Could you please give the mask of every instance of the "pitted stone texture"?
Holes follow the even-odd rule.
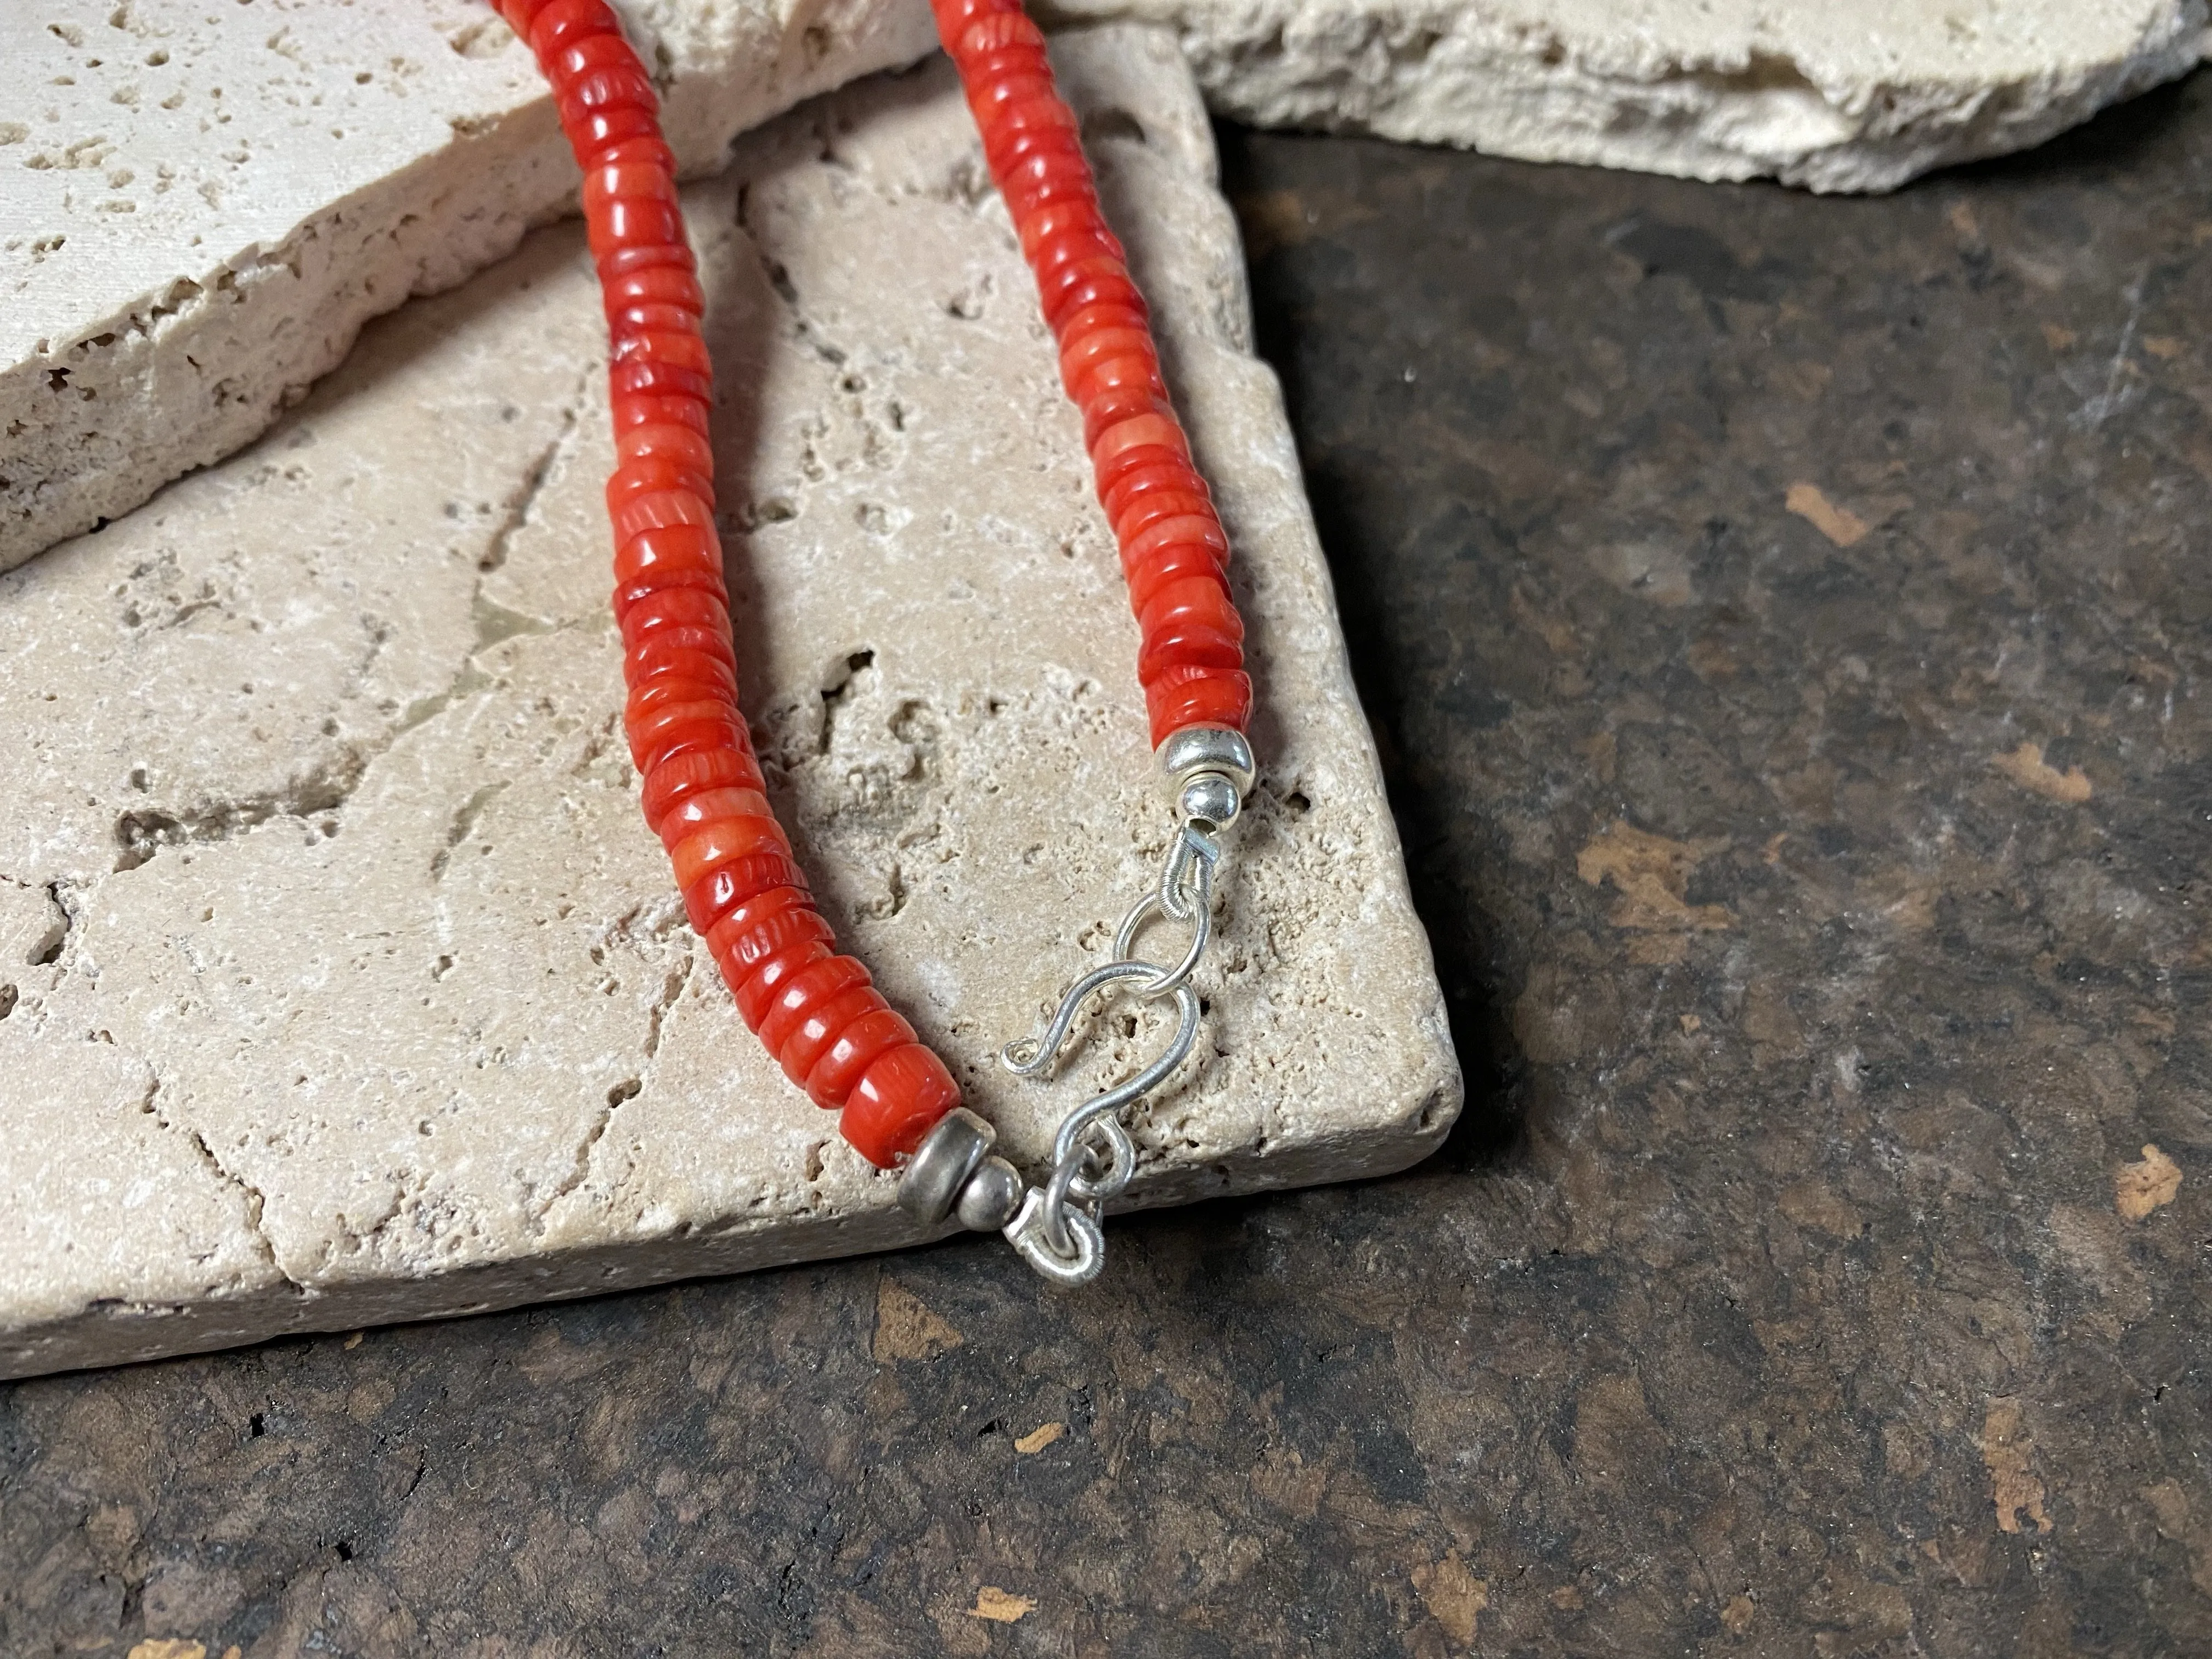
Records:
[[[255,447],[0,580],[0,765],[17,784],[0,809],[0,921],[14,1001],[0,1027],[2,1372],[36,1371],[895,1245],[920,1237],[873,1173],[761,1052],[682,915],[661,851],[640,821],[620,728],[619,642],[605,611],[604,329],[578,232],[541,231],[498,270],[374,325],[349,363]],[[1164,1028],[1113,1020],[1049,1089],[1011,1079],[993,1056],[1109,945],[1113,917],[1152,879],[1171,824],[1148,757],[1125,596],[1029,276],[943,64],[839,93],[746,140],[732,173],[689,195],[723,392],[717,431],[744,692],[785,818],[842,935],[953,1065],[1018,1161],[1040,1158],[1059,1114],[1151,1053]],[[1241,258],[1194,88],[1166,34],[1125,27],[1063,39],[1060,59],[1095,134],[1107,203],[1158,308],[1169,367],[1231,530],[1260,690],[1262,780],[1235,839],[1201,1059],[1136,1121],[1139,1206],[1399,1168],[1434,1146],[1457,1109],[1460,1082],[1271,374],[1250,356]]]
[[[2207,15],[2203,0],[1982,0],[1938,7],[1911,0],[1838,5],[1820,0],[1044,0],[1042,10],[1066,20],[1126,16],[1173,25],[1217,111],[1256,125],[1356,131],[1540,161],[1576,162],[1718,181],[1768,177],[1825,191],[1885,191],[1935,167],[2031,147],[2120,100],[2186,72],[2197,60]]]
[[[0,11],[0,58],[13,70],[0,101],[0,570],[139,504],[166,481],[236,450],[339,361],[365,319],[465,279],[574,201],[575,174],[529,56],[481,0],[362,6],[28,1]],[[1823,190],[1886,190],[1929,167],[2027,146],[2193,64],[2205,20],[2203,0],[1988,0],[1936,10],[1908,0],[1847,8],[1807,0],[1047,0],[1062,17],[1145,19],[1174,25],[1218,111],[1265,125],[1340,127],[1516,155],[1728,179],[1771,175]],[[669,137],[691,173],[714,170],[732,134],[855,75],[915,60],[934,43],[924,0],[617,0],[664,93]]]
[[[0,58],[10,69],[0,104],[0,569],[137,506],[164,482],[240,448],[342,359],[364,322],[416,295],[447,289],[513,250],[526,229],[573,208],[578,178],[536,65],[485,0],[419,0],[371,5],[28,0],[0,9]],[[915,61],[935,40],[923,0],[614,0],[663,93],[665,127],[687,173],[719,170],[733,135],[858,75]]]

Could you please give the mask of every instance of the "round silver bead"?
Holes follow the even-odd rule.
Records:
[[[956,1207],[957,1218],[963,1227],[978,1231],[1000,1231],[1014,1218],[1023,1200],[1024,1188],[1021,1176],[1008,1161],[995,1156],[988,1156],[978,1164],[960,1191]]]
[[[1234,821],[1241,811],[1240,792],[1230,778],[1218,772],[1203,772],[1190,775],[1183,783],[1177,806],[1186,818],[1200,820],[1220,829]]]
[[[965,1108],[955,1108],[933,1128],[904,1167],[897,1191],[898,1204],[923,1224],[937,1224],[951,1214],[969,1178],[995,1143],[995,1129],[986,1121]]]
[[[1216,773],[1230,780],[1240,798],[1251,790],[1257,775],[1249,745],[1242,733],[1224,726],[1188,726],[1172,734],[1160,744],[1155,755],[1163,773],[1178,793],[1185,780],[1198,773]]]

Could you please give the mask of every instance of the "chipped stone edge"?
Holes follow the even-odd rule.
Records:
[[[2212,48],[2204,0],[2180,0],[2120,52],[2096,62],[2021,67],[2008,76],[1902,73],[1871,77],[1803,54],[1749,49],[1700,55],[1655,43],[1637,32],[1589,32],[1565,21],[1538,27],[1474,0],[1263,0],[1219,5],[1182,0],[1038,0],[1039,16],[1054,23],[1130,17],[1171,27],[1216,112],[1257,125],[1363,133],[1534,161],[1589,165],[1720,183],[1767,178],[1820,193],[1884,193],[1937,168],[2029,149],[2120,102],[2188,73]]]
[[[302,1284],[286,1276],[235,1294],[191,1303],[100,1302],[64,1317],[0,1332],[0,1380],[220,1350],[290,1336],[458,1316],[922,1245],[958,1234],[957,1226],[919,1229],[896,1205],[885,1182],[883,1204],[872,1210],[798,1219],[787,1216],[487,1262],[422,1277]],[[1364,769],[1376,811],[1376,859],[1400,872],[1398,890],[1431,994],[1409,1022],[1427,1038],[1427,1060],[1416,1089],[1385,1103],[1358,1129],[1243,1147],[1201,1164],[1165,1167],[1148,1162],[1111,1213],[1119,1214],[1218,1198],[1382,1177],[1415,1165],[1442,1146],[1464,1103],[1464,1085],[1425,933],[1410,912],[1400,839],[1388,810],[1379,757],[1364,721],[1351,721],[1357,746],[1340,761]],[[1159,154],[1218,204],[1219,235],[1182,238],[1182,252],[1211,243],[1217,253],[1200,285],[1215,302],[1162,320],[1164,349],[1171,358],[1194,347],[1240,359],[1250,380],[1244,398],[1265,390],[1264,449],[1243,438],[1251,469],[1292,480],[1269,538],[1269,560],[1310,583],[1333,646],[1333,675],[1349,697],[1352,682],[1328,568],[1298,475],[1296,447],[1276,376],[1250,349],[1249,294],[1236,222],[1217,194],[1218,160],[1194,82],[1178,75],[1188,107],[1158,112],[1175,143]],[[1117,34],[1169,38],[1146,24],[1109,24],[1066,32],[1054,44],[1071,100],[1082,110],[1113,100],[1118,82],[1113,52],[1080,51]],[[1200,454],[1222,445],[1206,398],[1179,394]],[[214,1169],[257,1201],[259,1194],[216,1163]]]

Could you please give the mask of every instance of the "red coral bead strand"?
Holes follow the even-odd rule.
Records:
[[[1045,317],[1058,341],[1064,388],[1080,410],[1100,499],[1115,532],[1142,640],[1138,665],[1155,747],[1181,730],[1202,726],[1246,728],[1253,691],[1243,665],[1243,626],[1228,591],[1229,542],[1165,390],[1146,307],[1102,211],[1074,114],[1058,94],[1042,33],[1015,0],[932,0],[941,40],[957,69],[990,165],[1036,276]]]
[[[601,280],[611,344],[611,404],[619,462],[605,491],[615,543],[615,608],[624,649],[626,730],[648,821],[668,850],[688,912],[734,994],[741,1013],[794,1082],[819,1105],[841,1111],[840,1132],[870,1162],[886,1168],[912,1152],[961,1097],[949,1071],[878,992],[863,964],[838,951],[770,808],[741,711],[714,507],[710,441],[711,364],[698,325],[705,307],[677,196],[674,157],[660,135],[653,86],[604,0],[497,0],[501,15],[538,58],[580,168],[589,243]]]

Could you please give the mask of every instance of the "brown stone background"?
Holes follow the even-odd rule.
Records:
[[[2035,154],[1864,202],[1516,165],[1348,140],[1224,134],[1270,356],[1283,373],[1475,1097],[1448,1152],[1405,1177],[1117,1223],[1109,1279],[1077,1298],[1049,1296],[994,1240],[488,1318],[16,1384],[0,1391],[0,1653],[416,1655],[2184,1654],[2212,1650],[2211,1079],[2206,1042],[2212,425],[2212,82],[2199,75]]]

